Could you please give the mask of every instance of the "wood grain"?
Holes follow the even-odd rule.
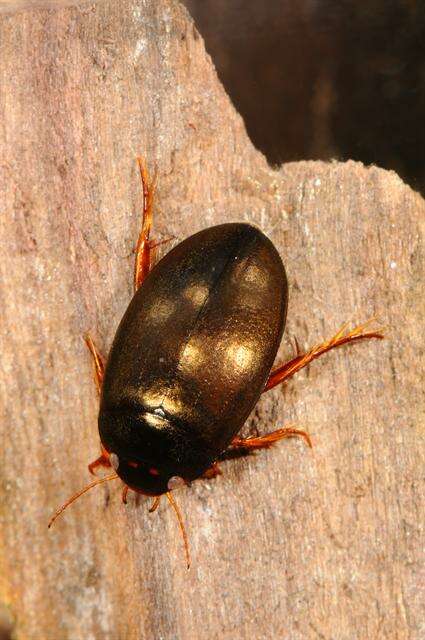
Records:
[[[394,174],[356,163],[296,163],[273,171],[250,143],[241,120],[222,89],[202,41],[185,10],[173,0],[108,0],[86,7],[26,12],[0,17],[0,199],[2,216],[0,252],[1,356],[0,369],[2,463],[0,467],[0,617],[4,636],[20,640],[213,639],[256,638],[348,640],[362,638],[418,639],[424,637],[423,472],[424,403],[423,368],[424,201]],[[256,223],[274,241],[286,264],[290,285],[289,319],[279,358],[291,357],[294,335],[304,347],[332,334],[345,320],[361,321],[377,314],[388,328],[386,341],[353,346],[323,358],[284,387],[263,396],[244,430],[264,432],[292,422],[308,430],[315,444],[311,452],[300,441],[286,441],[267,452],[223,465],[224,475],[214,481],[200,481],[178,495],[189,533],[193,566],[186,572],[181,540],[173,512],[163,504],[155,514],[148,514],[146,500],[131,496],[127,508],[121,505],[119,484],[97,488],[72,507],[49,533],[47,519],[60,503],[89,480],[86,465],[98,454],[97,397],[82,334],[90,330],[105,354],[131,294],[133,250],[138,228],[141,199],[135,156],[141,152],[159,172],[154,228],[159,239],[174,235],[177,241],[210,224],[233,220]]]

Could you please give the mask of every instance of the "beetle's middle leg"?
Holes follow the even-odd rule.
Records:
[[[100,394],[102,386],[105,366],[103,358],[89,334],[84,335],[85,342],[89,350],[93,360],[96,386],[99,394]],[[111,465],[108,452],[101,445],[101,455],[95,460],[88,465],[89,472],[94,476],[94,471],[98,466],[107,467],[111,467]]]
[[[84,340],[89,350],[93,360],[94,365],[95,381],[98,392],[100,394],[103,382],[104,373],[105,367],[104,359],[98,350],[94,342],[89,334],[84,335]]]
[[[217,461],[216,461],[202,474],[201,478],[206,479],[212,479],[222,474],[221,470]]]
[[[226,459],[240,457],[246,455],[248,455],[255,450],[268,448],[280,440],[293,437],[302,437],[310,448],[312,446],[311,439],[307,432],[289,427],[287,428],[282,428],[261,436],[249,436],[246,438],[242,438],[238,436],[234,437],[230,444],[228,449],[222,454],[221,459]]]
[[[362,324],[347,332],[347,325],[343,326],[338,333],[329,340],[315,346],[305,353],[299,354],[288,362],[272,371],[263,391],[268,391],[280,383],[284,382],[321,355],[337,347],[364,339],[377,338],[381,340],[384,336],[379,332],[365,330],[370,323]],[[292,428],[283,428],[258,437],[241,438],[237,436],[231,442],[229,447],[222,455],[223,459],[246,455],[255,450],[269,447],[279,440],[290,437],[302,437],[311,448],[312,446],[310,438],[306,432]]]
[[[368,331],[366,330],[371,321],[356,327],[350,331],[347,331],[347,325],[344,325],[330,340],[314,346],[308,351],[302,354],[298,354],[296,357],[272,371],[269,377],[263,392],[267,391],[284,382],[290,378],[296,373],[323,354],[337,347],[362,340],[374,338],[380,339],[384,338],[383,334],[378,331]]]

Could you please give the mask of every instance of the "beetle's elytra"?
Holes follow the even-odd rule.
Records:
[[[200,477],[212,477],[219,473],[218,464],[224,458],[266,447],[283,438],[298,435],[310,442],[306,433],[293,429],[281,429],[257,438],[241,438],[237,435],[261,394],[287,379],[321,354],[343,344],[367,338],[381,338],[382,334],[366,330],[365,325],[348,332],[344,328],[329,341],[319,345],[271,371],[285,324],[288,295],[287,281],[281,258],[270,240],[258,229],[248,224],[228,223],[203,230],[180,243],[152,268],[153,254],[156,244],[150,239],[153,189],[149,187],[146,169],[139,158],[144,198],[142,228],[137,245],[135,273],[135,293],[119,326],[105,366],[91,339],[86,339],[94,359],[97,383],[100,393],[99,432],[103,454],[88,467],[92,472],[97,466],[113,467],[116,473],[95,481],[65,503],[51,519],[49,526],[62,511],[80,495],[96,484],[119,477],[124,483],[123,498],[125,502],[128,489],[156,497],[152,510],[157,507],[159,496],[166,494],[177,514],[185,537],[180,514],[171,492],[176,487]]]
[[[210,468],[240,429],[261,394],[280,344],[287,308],[287,283],[281,259],[271,242],[258,230],[246,224],[226,224],[204,230],[185,240],[166,255],[149,274],[134,296],[120,324],[110,351],[102,388],[99,421],[100,438],[106,450],[117,453],[119,460],[118,475],[131,487],[151,495],[166,493],[169,479],[176,476],[192,481]]]

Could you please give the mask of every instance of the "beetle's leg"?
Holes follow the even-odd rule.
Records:
[[[94,470],[98,467],[100,466],[105,467],[111,467],[110,460],[109,462],[109,457],[104,456],[102,452],[102,455],[88,465],[88,469],[91,474],[95,476]]]
[[[160,241],[154,242],[150,245],[151,252],[150,257],[150,269],[155,264],[156,260],[156,248],[167,243],[175,239],[175,236],[171,236],[167,238]]]
[[[205,479],[212,479],[222,474],[221,470],[219,466],[218,462],[214,462],[202,475],[201,477]]]
[[[151,507],[149,508],[149,512],[152,513],[158,508],[160,502],[161,496],[161,495],[154,497]]]
[[[101,455],[95,460],[88,465],[88,469],[91,474],[95,476],[94,470],[100,466],[108,468],[112,466],[110,460],[109,455],[105,448],[101,444]]]
[[[156,180],[156,174],[151,184],[149,184],[149,179],[146,167],[141,157],[137,157],[142,184],[143,198],[142,221],[142,226],[136,246],[136,250],[134,276],[134,289],[137,290],[149,272],[152,258],[151,251],[155,243],[150,240],[150,233],[152,225],[153,214],[152,210],[153,204],[153,198]]]
[[[137,290],[151,269],[155,261],[156,248],[174,239],[174,236],[165,239],[157,242],[150,240],[150,234],[153,218],[153,200],[156,184],[156,172],[151,183],[149,183],[148,173],[142,158],[138,156],[137,160],[140,172],[142,184],[143,197],[142,226],[136,246],[136,252],[134,274],[134,289]]]
[[[99,395],[102,387],[104,373],[104,369],[105,367],[103,358],[97,349],[90,335],[86,334],[84,337],[84,340],[92,356],[94,365],[95,377],[95,381]]]
[[[230,444],[229,448],[222,454],[222,459],[227,459],[247,455],[257,449],[261,449],[268,448],[281,439],[293,437],[303,437],[309,447],[312,447],[311,439],[306,432],[290,427],[280,429],[262,436],[250,436],[246,438],[235,437]]]
[[[343,325],[337,334],[333,336],[330,340],[314,346],[307,352],[297,355],[296,357],[272,371],[266,384],[264,391],[268,391],[277,385],[287,380],[311,362],[323,354],[337,347],[365,339],[375,338],[379,339],[383,339],[383,334],[378,331],[366,331],[367,328],[373,320],[361,325],[356,327],[350,331],[347,331],[347,324]]]
[[[126,485],[125,484],[122,490],[122,502],[125,504],[127,504],[127,496],[129,489],[130,488]]]
[[[98,350],[89,334],[84,335],[85,342],[92,356],[94,365],[95,376],[95,380],[98,392],[100,394],[102,386],[104,374],[104,360]],[[105,448],[101,445],[101,455],[95,460],[88,465],[88,469],[91,474],[95,476],[94,471],[98,466],[107,467],[111,467],[109,459],[109,455]]]

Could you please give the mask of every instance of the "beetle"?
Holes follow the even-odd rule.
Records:
[[[142,226],[137,244],[134,275],[134,295],[118,327],[106,364],[89,335],[85,339],[94,361],[95,377],[100,395],[99,428],[102,455],[88,466],[92,474],[98,466],[112,467],[115,473],[94,481],[67,501],[52,517],[48,527],[69,504],[97,484],[118,478],[123,482],[123,503],[129,489],[155,498],[151,510],[158,506],[160,497],[165,494],[176,512],[184,539],[188,568],[190,563],[187,539],[181,515],[172,493],[177,487],[203,477],[210,478],[220,474],[219,461],[270,446],[283,438],[301,436],[311,446],[307,432],[287,427],[256,437],[241,438],[238,434],[262,393],[285,381],[323,353],[347,343],[370,338],[383,338],[381,333],[367,330],[367,323],[348,332],[346,325],[329,341],[320,344],[272,370],[285,325],[288,299],[288,285],[282,259],[272,243],[257,227],[244,223],[227,223],[205,229],[191,236],[176,246],[152,268],[157,243],[150,239],[154,185],[150,183],[144,162],[138,158],[143,191]]]

